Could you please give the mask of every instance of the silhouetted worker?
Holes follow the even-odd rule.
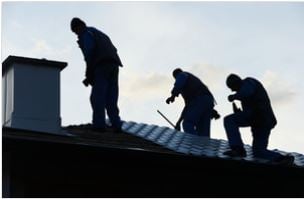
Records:
[[[171,92],[171,97],[167,98],[166,103],[168,104],[172,103],[179,94],[181,94],[185,102],[185,106],[183,110],[179,119],[176,124],[175,129],[180,130],[180,125],[183,120],[183,128],[185,132],[201,136],[205,136],[210,137],[210,125],[212,117],[219,118],[218,113],[213,109],[215,101],[213,96],[205,84],[198,78],[191,73],[182,71],[179,67],[173,71],[173,76],[176,80],[173,88]]]
[[[246,154],[239,130],[239,127],[251,127],[253,139],[252,147],[254,156],[257,157],[267,159],[275,163],[281,163],[292,164],[294,160],[294,156],[284,156],[279,153],[273,151],[267,150],[269,136],[272,128],[274,128],[277,123],[274,113],[272,109],[270,100],[266,91],[262,84],[258,80],[249,77],[242,80],[237,74],[230,74],[227,78],[226,83],[229,88],[237,93],[228,96],[228,100],[232,103],[235,99],[241,101],[242,106],[242,110],[237,108],[233,102],[233,107],[234,113],[225,117],[224,120],[224,125],[229,142],[230,148],[231,150],[224,152],[224,154],[233,157],[245,157]]]
[[[85,86],[91,85],[92,87],[90,99],[93,111],[93,116],[92,123],[93,129],[102,132],[106,130],[105,116],[106,118],[105,111],[106,110],[113,128],[114,128],[116,132],[120,132],[122,123],[119,114],[119,109],[117,104],[119,92],[118,88],[119,66],[123,66],[117,52],[117,50],[107,35],[93,27],[87,27],[84,21],[78,18],[73,18],[71,21],[71,30],[79,37],[77,42],[84,56],[86,67],[85,78],[83,82]]]

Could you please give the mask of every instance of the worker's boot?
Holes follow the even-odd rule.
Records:
[[[101,128],[93,127],[90,129],[92,132],[101,133],[105,133],[106,132],[106,128]]]
[[[239,146],[232,146],[230,147],[231,149],[223,153],[225,155],[232,157],[246,157],[247,153],[246,155],[246,151],[243,147]]]
[[[112,133],[122,133],[123,132],[121,128],[121,127],[107,126],[106,131]]]
[[[114,132],[115,133],[123,133],[123,131],[121,127],[120,128],[116,128]]]

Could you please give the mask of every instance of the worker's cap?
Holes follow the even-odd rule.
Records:
[[[84,26],[85,28],[86,25],[84,21],[83,21],[79,18],[76,17],[71,20],[71,25],[70,23],[71,27],[71,29],[74,33],[76,28],[76,27],[80,26]]]
[[[230,88],[234,88],[239,87],[239,84],[240,86],[242,80],[238,75],[234,74],[230,74],[227,78],[226,81],[226,85]]]
[[[178,68],[176,68],[173,72],[172,74],[174,78],[175,77],[180,73],[183,72],[182,69]]]

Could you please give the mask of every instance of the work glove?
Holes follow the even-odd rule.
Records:
[[[82,83],[87,87],[89,84],[89,82],[87,78],[83,80]]]
[[[216,120],[220,118],[221,117],[219,113],[218,114],[217,110],[213,109],[212,112],[212,118]]]
[[[172,96],[166,99],[166,103],[169,104],[174,102],[175,98],[176,97]]]
[[[228,101],[231,102],[235,100],[235,95],[233,94],[228,96]]]

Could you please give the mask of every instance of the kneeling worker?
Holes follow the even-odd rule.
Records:
[[[234,113],[225,117],[224,120],[224,125],[231,150],[224,152],[224,154],[233,157],[245,157],[246,154],[239,130],[239,127],[251,127],[253,139],[252,147],[254,156],[259,158],[268,159],[273,163],[284,164],[292,164],[294,160],[294,156],[284,156],[279,153],[273,151],[267,150],[268,142],[271,130],[274,128],[277,123],[274,113],[272,109],[270,100],[266,91],[262,84],[258,80],[249,77],[242,80],[237,74],[230,74],[227,78],[226,83],[229,88],[236,93],[228,96],[228,100],[232,103],[235,99],[241,101],[242,106],[242,110],[235,107],[234,103]]]
[[[201,82],[202,81],[191,73],[182,71],[179,67],[173,71],[173,76],[176,80],[173,88],[171,92],[171,97],[167,98],[166,103],[169,104],[175,101],[175,97],[181,94],[185,102],[185,106],[177,123],[175,128],[180,131],[180,125],[183,120],[183,128],[185,132],[201,136],[205,136],[210,137],[210,127],[211,119],[220,117],[218,113],[213,109],[215,102],[214,97],[205,84]]]

